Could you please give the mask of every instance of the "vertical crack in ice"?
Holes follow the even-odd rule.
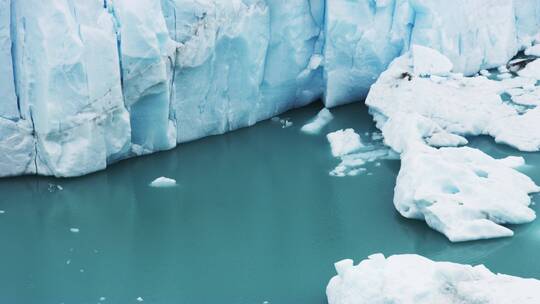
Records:
[[[124,76],[124,72],[121,52],[122,48],[122,44],[121,29],[120,31],[121,24],[117,16],[115,11],[114,4],[109,2],[110,0],[104,0],[104,8],[110,15],[113,21],[113,24],[116,37],[117,51],[118,62],[120,74],[120,82],[122,94],[122,98],[124,99],[124,104],[127,109],[128,107],[125,99]]]
[[[15,53],[16,43],[16,22],[15,0],[10,0],[10,30],[11,52],[11,57],[12,71],[13,83],[15,94],[19,119],[23,119],[23,116],[21,112],[21,108],[20,101],[19,92],[17,84],[17,74]]]

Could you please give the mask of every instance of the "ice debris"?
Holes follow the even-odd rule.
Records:
[[[150,184],[151,187],[160,188],[162,188],[173,187],[177,185],[177,181],[171,178],[164,177],[161,177],[157,178],[153,181]]]
[[[540,281],[501,274],[495,274],[482,265],[474,266],[445,262],[436,262],[418,255],[396,255],[386,258],[381,254],[375,254],[362,261],[358,265],[354,265],[352,260],[343,260],[335,264],[337,275],[330,280],[326,290],[329,304],[346,304],[403,303],[428,304],[439,303],[455,304],[468,303],[483,303],[502,304],[509,303],[532,304],[540,303]]]
[[[385,143],[400,154],[402,163],[395,190],[394,201],[397,210],[405,217],[425,220],[429,226],[444,234],[452,241],[462,241],[509,236],[513,234],[511,230],[501,225],[526,223],[535,219],[535,212],[529,208],[531,201],[529,194],[540,191],[539,187],[528,177],[515,169],[525,163],[519,156],[496,160],[479,150],[460,146],[468,143],[464,136],[477,135],[490,135],[499,143],[505,143],[523,151],[538,151],[540,147],[540,130],[537,126],[540,119],[540,107],[520,107],[512,99],[519,99],[520,103],[530,102],[537,94],[536,79],[522,76],[498,81],[488,79],[484,76],[468,77],[452,72],[452,66],[446,64],[435,70],[437,75],[429,75],[424,67],[418,75],[413,51],[396,59],[373,86],[366,101],[377,124],[383,133]],[[504,64],[499,70],[504,73],[508,70]],[[525,65],[524,72],[534,61]],[[425,58],[438,58],[433,54]],[[510,99],[503,98],[506,93]]]
[[[332,113],[326,108],[323,108],[316,116],[313,120],[308,123],[304,125],[301,129],[302,132],[310,134],[318,134],[326,125],[332,121],[333,117]]]
[[[330,144],[333,157],[338,157],[346,155],[356,151],[360,149],[363,145],[359,134],[358,134],[351,128],[340,130],[327,134],[327,138]]]

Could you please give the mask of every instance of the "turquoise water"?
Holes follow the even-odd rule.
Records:
[[[433,259],[475,264],[484,263],[494,271],[540,279],[540,221],[517,227],[514,238],[459,244],[452,244],[421,222],[404,219],[397,214],[392,204],[393,189],[400,161],[384,160],[379,168],[368,164],[368,173],[343,179],[327,175],[339,162],[331,156],[324,134],[316,137],[301,134],[298,129],[320,109],[319,104],[282,115],[290,118],[294,126],[283,129],[279,123],[268,121],[253,127],[183,145],[175,150],[122,162],[96,174],[69,180],[33,177],[26,177],[0,180],[0,209],[6,212],[0,215],[0,303],[43,304],[98,303],[101,296],[107,299],[101,303],[138,303],[135,298],[142,297],[145,303],[326,303],[325,286],[334,273],[333,262],[345,258],[361,259],[372,253],[418,253]],[[364,106],[356,103],[333,110],[336,118],[323,133],[352,126],[361,134],[375,130]],[[495,156],[524,155],[532,166],[523,169],[540,184],[540,154],[519,153],[508,147],[493,144],[489,138],[474,138],[472,144]],[[174,177],[180,185],[176,188],[160,189],[147,187],[158,176]],[[62,192],[48,184],[62,185]],[[69,228],[79,228],[79,233],[71,232]]]

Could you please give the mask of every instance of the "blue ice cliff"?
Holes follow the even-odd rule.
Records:
[[[321,98],[330,107],[364,99],[370,87],[393,59],[407,52],[412,45],[423,45],[437,50],[452,60],[454,71],[469,75],[484,69],[499,66],[540,38],[540,0],[268,0],[0,0],[0,176],[36,174],[60,176],[77,176],[103,169],[109,164],[125,158],[172,148],[181,143],[251,125],[295,107],[300,107]]]

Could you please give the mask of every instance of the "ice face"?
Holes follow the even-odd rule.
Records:
[[[17,99],[15,91],[13,74],[12,56],[11,49],[12,45],[11,34],[11,1],[7,0],[0,0],[0,91],[1,95],[0,102],[0,117],[13,120],[19,118]]]
[[[432,303],[538,303],[540,299],[540,281],[493,273],[482,265],[474,266],[443,262],[435,262],[418,255],[397,255],[386,258],[381,254],[375,254],[353,266],[353,260],[344,260],[335,264],[337,275],[330,280],[326,291],[329,304],[406,303],[427,304]]]
[[[465,241],[514,235],[512,231],[501,225],[528,223],[536,218],[534,211],[529,208],[531,201],[529,194],[540,191],[539,187],[529,178],[515,169],[525,163],[522,158],[495,159],[476,149],[458,146],[468,144],[464,136],[473,135],[490,135],[498,142],[505,143],[523,151],[540,151],[540,134],[536,126],[540,116],[539,107],[522,107],[523,103],[537,96],[536,79],[523,71],[535,70],[536,61],[529,62],[518,72],[521,76],[499,81],[489,79],[483,76],[467,77],[449,71],[452,67],[444,56],[435,50],[417,49],[413,47],[411,51],[396,59],[373,86],[366,101],[384,137],[385,143],[401,154],[402,163],[395,190],[394,203],[397,210],[405,217],[424,220],[432,228],[444,234],[452,241]],[[508,66],[513,70],[520,68],[523,61],[513,61]],[[502,98],[504,94],[510,95],[507,101]],[[441,63],[433,66],[429,63]]]
[[[0,166],[13,169],[0,171],[1,176],[31,173],[61,176],[76,176],[105,168],[108,164],[128,157],[172,148],[179,143],[248,126],[292,108],[302,106],[322,97],[328,107],[359,100],[366,96],[369,88],[393,59],[408,51],[414,45],[433,48],[449,58],[455,72],[472,74],[479,70],[504,64],[519,51],[540,41],[540,0],[423,1],[403,0],[370,1],[358,0],[232,0],[163,0],[159,1],[145,0],[59,0],[55,1],[21,0],[0,0],[0,120],[10,120],[2,123],[0,133],[4,142],[21,137],[25,143],[0,155]],[[437,135],[431,141],[461,143],[460,139]],[[524,103],[532,103],[530,94],[519,98]],[[442,67],[439,63],[421,69]],[[511,140],[500,134],[501,141]]]

